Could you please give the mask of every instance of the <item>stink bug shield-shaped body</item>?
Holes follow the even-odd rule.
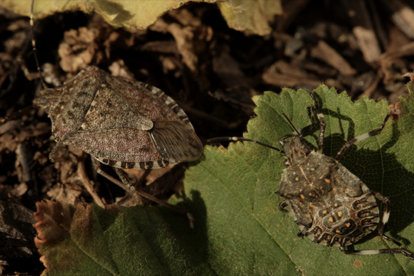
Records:
[[[58,146],[64,144],[73,146],[83,150],[100,162],[114,167],[122,182],[117,180],[106,173],[97,165],[97,172],[131,193],[141,203],[141,196],[180,212],[185,213],[189,219],[191,228],[193,219],[192,215],[186,211],[162,201],[133,187],[127,175],[119,168],[140,169],[152,169],[164,167],[181,162],[197,160],[203,152],[203,147],[188,118],[182,109],[169,97],[157,88],[138,82],[131,82],[119,77],[114,77],[94,66],[90,66],[82,71],[71,80],[58,89],[43,89],[33,103],[44,108],[49,114],[52,124],[52,135],[58,144],[50,154],[51,161],[55,158]]]
[[[59,88],[47,88],[42,77],[43,90],[39,92],[34,102],[48,113],[52,123],[52,134],[58,145],[71,145],[88,153],[99,162],[114,167],[123,183],[113,178],[107,174],[97,165],[98,172],[134,195],[139,201],[142,196],[186,214],[192,223],[192,216],[186,211],[159,200],[141,191],[136,191],[130,182],[128,176],[119,168],[138,169],[144,170],[160,168],[181,162],[197,160],[202,154],[203,146],[195,132],[193,127],[185,113],[174,100],[159,89],[140,82],[133,82],[120,77],[114,77],[95,66],[89,66]],[[32,0],[31,11],[32,41],[37,66],[40,74],[40,68],[36,53],[35,41],[33,37],[33,12],[34,0]],[[57,151],[55,147],[50,156],[53,161]]]
[[[203,147],[184,111],[169,97],[161,90],[139,82],[131,82],[122,78],[111,76],[95,66],[90,66],[82,71],[71,80],[65,83],[61,88],[43,90],[33,103],[42,107],[47,111],[52,122],[52,134],[58,143],[75,146],[90,154],[100,162],[118,168],[151,169],[163,167],[185,161],[191,161],[196,160],[201,156]]]
[[[312,115],[310,106],[307,111],[312,124],[302,129],[298,130],[284,113],[282,113],[295,131],[282,137],[280,141],[283,150],[250,139],[234,137],[209,139],[209,142],[214,142],[227,140],[236,141],[250,141],[279,151],[285,154],[285,165],[277,194],[286,199],[278,205],[279,210],[293,217],[300,230],[297,236],[306,236],[314,242],[322,245],[338,247],[346,254],[366,255],[371,254],[400,253],[413,260],[413,255],[402,248],[400,243],[385,235],[385,227],[389,219],[390,211],[390,201],[379,193],[372,191],[360,179],[338,162],[348,148],[354,144],[367,138],[380,134],[390,116],[387,116],[379,128],[357,137],[349,141],[340,149],[335,158],[322,154],[324,136],[326,123],[323,115],[319,109],[318,103],[313,94],[310,93],[315,105],[315,112],[320,123],[320,131],[317,151],[312,150],[304,143],[303,134],[315,130],[317,126],[316,120]],[[383,238],[396,244],[400,248],[372,250],[347,250],[347,246],[351,245],[372,232],[377,228]],[[382,218],[376,200],[383,202],[384,206]],[[290,206],[290,211],[284,208]]]
[[[34,101],[35,105],[41,106],[48,113],[52,123],[52,133],[56,141],[61,144],[72,145],[85,151],[102,163],[118,168],[150,169],[163,167],[181,162],[197,160],[202,155],[203,147],[193,127],[185,113],[172,98],[159,89],[140,82],[132,82],[121,77],[114,77],[95,66],[88,66],[60,88],[54,89],[47,88],[42,78],[43,89]],[[36,45],[33,32],[33,14],[34,0],[32,0],[30,22],[31,26],[33,50],[39,73],[40,68],[36,53]]]

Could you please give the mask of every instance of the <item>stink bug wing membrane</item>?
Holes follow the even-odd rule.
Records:
[[[203,147],[200,141],[192,129],[187,126],[184,122],[178,121],[157,121],[155,124],[151,134],[154,139],[154,143],[164,159],[169,159],[171,158],[177,161],[193,161],[198,159],[202,153]]]
[[[173,99],[168,96],[161,90],[157,88],[141,82],[131,82],[125,79],[119,78],[115,85],[120,87],[114,87],[122,96],[131,108],[138,111],[154,123],[154,127],[149,132],[154,146],[160,154],[163,160],[174,160],[177,162],[197,160],[201,155],[203,151],[203,146],[196,134],[193,127],[184,111],[178,105]],[[131,88],[129,89],[118,89],[122,86]],[[139,93],[139,99],[135,98]]]

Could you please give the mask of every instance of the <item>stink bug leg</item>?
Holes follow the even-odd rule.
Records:
[[[337,160],[339,160],[350,146],[367,138],[374,136],[379,135],[385,126],[386,123],[390,117],[390,115],[387,115],[384,120],[383,124],[377,129],[373,130],[369,132],[359,136],[345,143],[343,147],[340,149],[335,158]]]
[[[303,135],[316,129],[317,124],[311,113],[311,107],[306,108],[312,125],[298,130],[286,114],[282,113],[294,131],[281,137],[280,142],[282,150],[251,139],[232,137],[226,137],[210,139],[209,142],[227,141],[245,141],[257,143],[285,154],[285,165],[289,167],[283,170],[282,177],[277,194],[285,199],[277,206],[280,211],[293,217],[300,230],[297,236],[306,236],[314,242],[323,245],[337,247],[346,254],[362,255],[375,254],[401,254],[414,261],[414,256],[409,252],[401,248],[401,244],[385,234],[385,226],[387,225],[390,213],[390,201],[384,196],[371,190],[361,180],[342,165],[338,161],[350,146],[358,142],[381,133],[385,126],[389,116],[388,114],[379,128],[357,137],[347,142],[339,151],[335,158],[323,155],[323,142],[326,124],[325,119],[320,110],[318,102],[311,92],[310,95],[314,101],[314,109],[320,124],[320,131],[317,151],[311,150],[304,142]],[[382,238],[395,244],[400,248],[390,249],[367,250],[355,251],[345,249],[350,245],[354,244],[363,237],[377,229]],[[381,220],[377,200],[381,201],[384,205],[383,215]]]
[[[383,237],[386,240],[392,242],[400,248],[385,249],[373,250],[347,250],[341,246],[340,248],[345,254],[358,255],[386,254],[395,254],[400,253],[412,260],[414,260],[414,256],[409,252],[401,248],[402,244],[398,242],[384,234],[385,232],[386,226],[388,222],[390,214],[390,210],[391,204],[388,198],[376,192],[371,191],[372,195],[379,200],[384,203],[383,216],[381,222],[378,227],[378,231],[379,235]]]
[[[189,220],[190,228],[194,230],[194,216],[190,213],[185,210],[178,207],[170,204],[153,196],[142,191],[138,190],[132,185],[128,176],[122,169],[114,168],[116,172],[122,181],[122,182],[114,178],[102,170],[101,167],[102,165],[98,162],[94,160],[94,165],[97,172],[120,187],[128,192],[139,202],[141,202],[141,197],[143,197],[176,211],[185,214]]]

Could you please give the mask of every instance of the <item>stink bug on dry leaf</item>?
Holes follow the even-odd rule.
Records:
[[[254,142],[285,154],[285,165],[277,194],[285,199],[278,207],[280,211],[293,217],[300,230],[297,236],[306,236],[314,242],[322,245],[337,247],[346,254],[360,255],[379,254],[393,254],[400,253],[414,261],[414,255],[402,248],[400,243],[385,235],[385,228],[390,216],[390,203],[389,199],[378,193],[370,190],[361,180],[342,165],[339,160],[350,146],[367,138],[380,134],[390,116],[386,116],[383,123],[379,128],[357,137],[345,143],[334,158],[322,154],[324,136],[326,124],[325,119],[319,108],[318,102],[312,93],[310,94],[314,101],[316,115],[320,123],[320,129],[317,152],[312,150],[304,143],[303,135],[316,129],[317,123],[308,107],[307,112],[312,124],[302,129],[298,130],[287,116],[283,114],[295,132],[283,136],[280,140],[282,150],[251,139],[235,137],[223,137],[210,139],[209,142],[230,141],[245,141]],[[400,248],[371,250],[350,250],[346,248],[377,229],[382,238],[395,244]],[[384,205],[382,220],[376,200],[381,201]],[[284,208],[290,206],[290,211]]]
[[[202,155],[203,146],[195,132],[193,127],[185,113],[175,101],[159,89],[140,82],[135,82],[119,77],[112,76],[95,66],[89,66],[58,88],[47,88],[42,78],[43,89],[34,100],[34,104],[41,107],[48,113],[52,123],[52,135],[57,144],[49,156],[52,161],[56,156],[58,146],[71,145],[88,153],[98,162],[95,162],[97,172],[106,177],[134,195],[140,202],[140,196],[144,197],[185,213],[190,217],[191,215],[185,211],[159,200],[148,194],[135,190],[128,177],[121,169],[134,169],[143,170],[161,168],[177,163],[196,160]],[[100,163],[114,167],[123,183],[113,178],[100,169]],[[33,34],[33,10],[34,0],[32,0],[31,13],[32,42],[38,69],[40,71]]]

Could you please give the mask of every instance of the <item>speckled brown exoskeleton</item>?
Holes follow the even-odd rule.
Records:
[[[401,248],[401,244],[385,234],[385,228],[390,216],[390,200],[382,195],[369,189],[360,179],[338,162],[341,157],[350,146],[369,137],[380,134],[389,118],[388,114],[383,123],[379,128],[357,137],[349,141],[340,149],[335,158],[329,157],[322,153],[326,121],[319,108],[316,98],[310,93],[315,105],[314,109],[320,124],[320,131],[317,151],[311,150],[304,142],[303,135],[316,129],[318,124],[312,115],[311,108],[308,107],[307,112],[312,124],[298,131],[289,118],[282,113],[295,131],[280,138],[281,150],[251,139],[235,137],[223,137],[210,139],[209,142],[215,142],[228,140],[233,141],[245,141],[254,142],[281,152],[285,155],[285,165],[277,194],[285,199],[277,206],[280,211],[293,217],[300,230],[297,236],[306,236],[314,242],[322,245],[339,247],[341,251],[347,254],[361,255],[390,253],[391,254],[400,253],[414,261],[414,256],[409,252]],[[377,228],[379,235],[399,246],[400,248],[371,250],[348,250],[347,246],[351,245],[372,232]],[[381,201],[384,205],[382,219],[376,200]],[[285,209],[288,206],[290,210]]]
[[[203,147],[186,115],[176,102],[159,89],[140,82],[132,82],[119,77],[114,77],[95,66],[89,66],[59,88],[45,89],[40,92],[38,97],[34,100],[34,104],[44,108],[49,115],[52,123],[52,135],[57,143],[74,146],[90,154],[98,161],[116,168],[143,169],[141,170],[159,168],[185,161],[192,161],[197,159],[201,156]],[[53,160],[54,151],[50,156]]]
[[[50,156],[51,161],[55,158],[58,147],[62,145],[71,145],[90,154],[96,161],[98,172],[134,194],[138,200],[142,196],[176,209],[176,208],[140,191],[135,191],[134,187],[129,183],[129,177],[120,169],[134,169],[143,170],[161,168],[181,162],[197,160],[202,154],[203,146],[195,132],[193,127],[183,109],[171,98],[158,88],[139,82],[112,76],[95,66],[89,66],[59,88],[47,88],[43,80],[43,90],[39,92],[34,104],[41,107],[48,113],[52,123],[52,135],[57,144]],[[115,168],[123,183],[121,183],[101,170],[99,164],[105,164]],[[34,1],[32,1],[31,14],[32,38],[33,36],[33,9]],[[36,54],[35,40],[31,40]],[[35,55],[38,71],[40,72],[39,64]]]

